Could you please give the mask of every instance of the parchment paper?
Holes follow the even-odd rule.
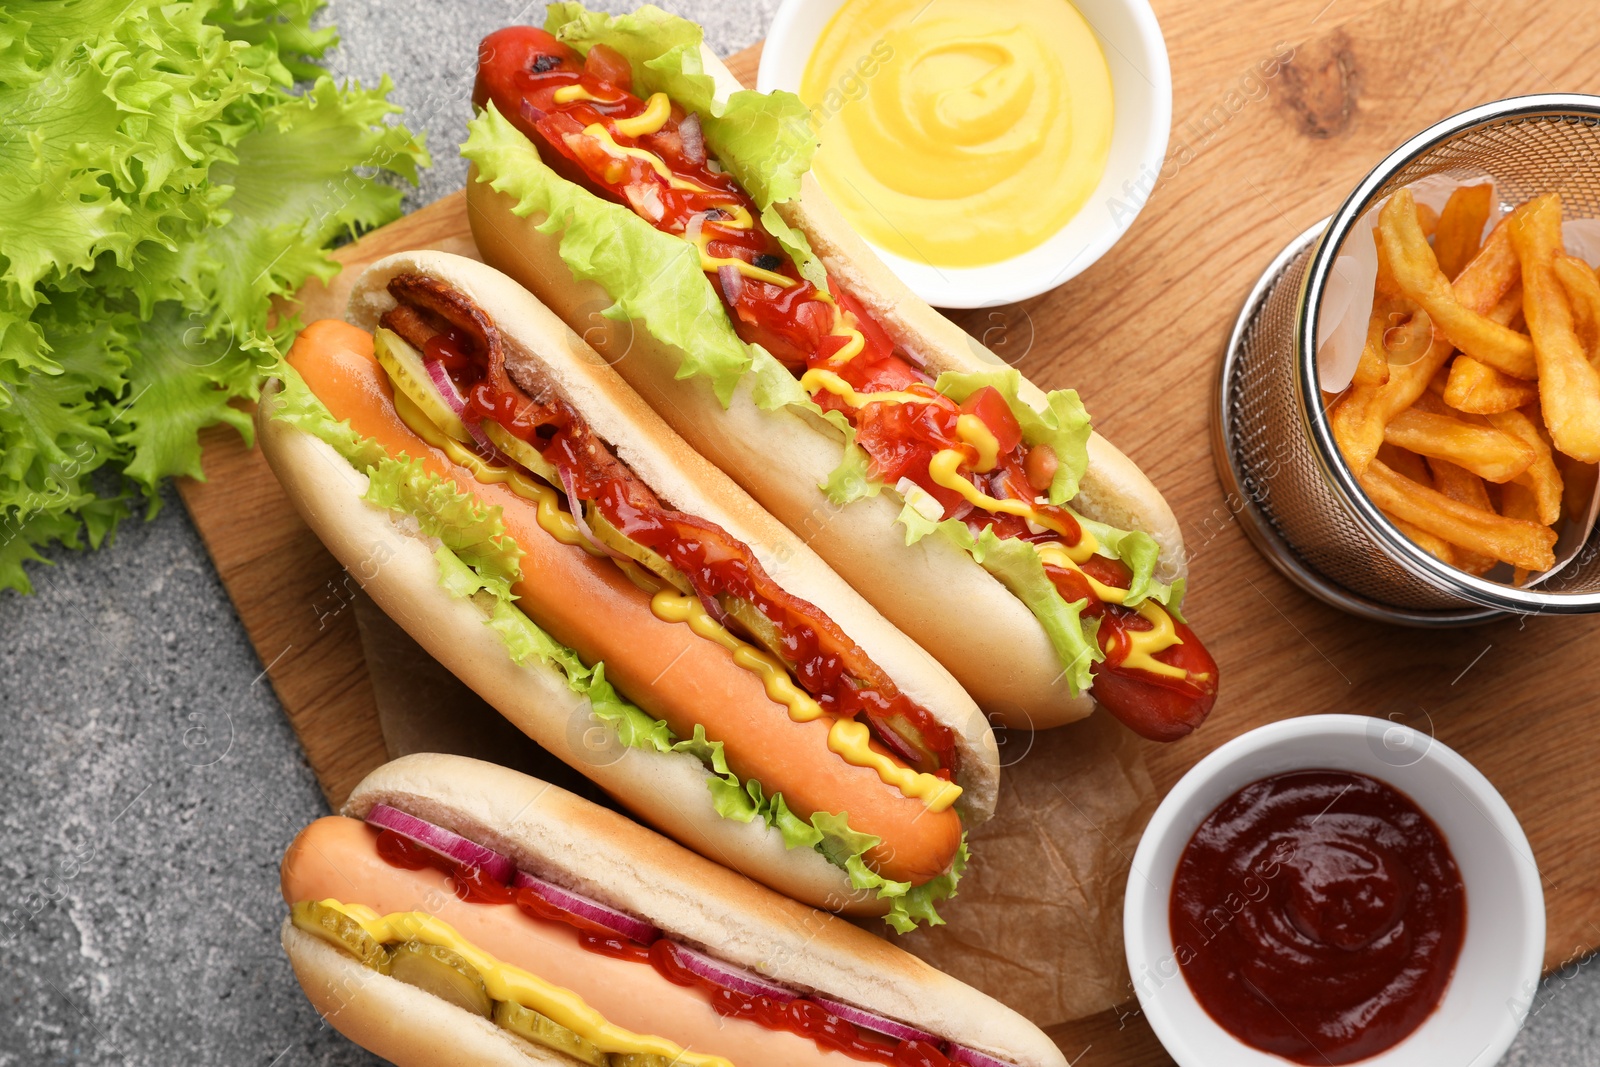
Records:
[[[973,860],[955,898],[938,906],[947,924],[892,938],[896,943],[1046,1027],[1103,1012],[1129,999],[1130,989],[1122,939],[1122,902],[1132,855],[1158,800],[1138,740],[1103,712],[1078,723],[1020,738],[1014,730],[1002,739],[1002,760],[1007,760],[995,817],[970,833]]]

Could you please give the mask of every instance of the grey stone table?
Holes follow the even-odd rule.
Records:
[[[322,1024],[303,999],[278,946],[277,860],[293,835],[327,808],[194,530],[170,490],[155,522],[126,524],[114,546],[95,554],[56,553],[57,566],[34,569],[37,595],[0,598],[0,1067],[49,1064],[349,1066],[377,1062]],[[408,204],[415,207],[462,186],[466,172],[453,151],[466,122],[476,40],[499,25],[542,18],[541,6],[486,0],[446,5],[430,0],[370,4],[335,0],[331,14],[344,32],[335,72],[369,82],[390,71],[411,125],[427,128],[436,163]],[[1600,979],[1575,965],[1572,974],[1546,983],[1532,1020],[1507,1062],[1518,1067],[1600,1065]],[[706,24],[712,45],[725,55],[760,38],[776,4],[688,0],[668,5]],[[1092,1048],[1080,1063],[1099,1065]]]

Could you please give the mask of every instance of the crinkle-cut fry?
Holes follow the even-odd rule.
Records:
[[[1537,383],[1520,381],[1466,355],[1458,355],[1451,363],[1443,397],[1446,404],[1460,412],[1488,415],[1517,409],[1536,402],[1539,395]]]
[[[1453,544],[1531,570],[1545,570],[1553,565],[1556,536],[1553,530],[1533,522],[1511,519],[1458,502],[1436,490],[1404,478],[1379,461],[1374,460],[1359,481],[1378,508]]]
[[[1600,360],[1600,279],[1587,262],[1574,256],[1562,255],[1555,260],[1554,270],[1568,296],[1574,315],[1574,320],[1592,364]]]
[[[1537,520],[1546,525],[1554,525],[1561,518],[1563,495],[1563,479],[1554,459],[1552,448],[1541,427],[1537,407],[1522,411],[1508,411],[1487,416],[1492,426],[1525,442],[1535,454],[1535,458],[1515,482],[1527,486],[1532,492],[1537,505]]]
[[[1554,260],[1563,253],[1560,195],[1548,194],[1527,202],[1512,215],[1511,238],[1522,265],[1525,311],[1536,354],[1541,408],[1557,449],[1582,462],[1600,462],[1600,378],[1574,329],[1572,311],[1555,271]]]
[[[1538,375],[1531,338],[1487,318],[1483,312],[1462,302],[1439,266],[1436,257],[1416,219],[1415,201],[1408,189],[1400,189],[1390,199],[1380,212],[1380,234],[1396,280],[1404,293],[1428,313],[1436,329],[1444,334],[1453,346],[1516,377],[1531,379]]]
[[[1503,483],[1522,475],[1535,461],[1538,455],[1533,446],[1512,433],[1498,428],[1483,426],[1413,407],[1398,414],[1385,428],[1385,442],[1426,457],[1446,459],[1489,481]]]
[[[1404,534],[1425,551],[1440,561],[1452,566],[1461,566],[1457,559],[1458,552],[1450,543],[1388,512],[1384,512],[1385,516]]]
[[[1364,472],[1383,442],[1384,427],[1394,415],[1415,403],[1454,350],[1442,334],[1434,330],[1426,312],[1419,312],[1402,328],[1410,339],[1427,338],[1427,347],[1420,357],[1399,365],[1391,358],[1389,381],[1378,387],[1356,386],[1346,391],[1330,412],[1331,429],[1348,464],[1357,476]],[[1510,243],[1507,219],[1501,219],[1484,243],[1482,248],[1452,284],[1457,299],[1468,309],[1483,312],[1493,309],[1520,280],[1520,264]],[[1386,340],[1391,353],[1395,346]]]
[[[1440,492],[1454,500],[1485,512],[1493,512],[1494,508],[1483,479],[1446,460],[1430,458],[1427,462],[1433,485]],[[1494,568],[1498,561],[1489,556],[1471,552],[1457,546],[1453,563],[1459,568],[1475,575],[1482,575]]]
[[[1457,188],[1450,196],[1441,214],[1434,237],[1433,246],[1440,270],[1450,279],[1454,279],[1478,251],[1492,206],[1493,186],[1489,182],[1477,185]]]

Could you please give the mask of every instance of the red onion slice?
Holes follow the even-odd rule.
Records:
[[[509,858],[441,827],[386,805],[378,804],[368,812],[365,821],[370,824],[391,831],[410,841],[457,863],[483,870],[491,879],[508,884],[515,873],[515,863]]]
[[[600,541],[594,534],[584,514],[583,501],[579,499],[575,491],[575,480],[569,468],[557,467],[557,474],[568,499],[569,509],[575,525],[586,541],[598,551],[616,560],[624,561],[630,558],[623,553]]]
[[[440,359],[424,357],[423,364],[430,378],[448,407],[458,416],[462,415],[465,409],[465,398],[460,392],[454,381]]]
[[[466,400],[440,360],[424,358],[424,366],[435,388],[447,406],[459,417],[463,417],[466,406]],[[463,418],[463,425],[481,450],[488,454],[498,454],[480,426]]]
[[[641,944],[651,944],[660,937],[660,931],[649,923],[609,907],[582,894],[564,888],[521,871],[517,871],[513,884],[518,887],[530,889],[553,906],[589,920]]]
[[[798,999],[797,993],[748,970],[724,963],[702,953],[674,942],[670,946],[676,961],[688,971],[718,986],[751,996],[766,996],[782,1004]]]
[[[718,268],[718,278],[724,296],[730,306],[736,305],[743,292],[745,283],[743,276],[736,266],[729,263]]]
[[[1015,1067],[1015,1065],[970,1048],[951,1043],[948,1047],[945,1054],[953,1063],[965,1065],[969,1067]]]
[[[706,151],[701,121],[697,113],[691,113],[679,124],[678,132],[682,145],[684,157],[691,164],[700,165],[706,162]]]
[[[918,1041],[936,1045],[941,1044],[941,1039],[927,1032],[847,1004],[812,995],[811,1000],[832,1014],[859,1027],[902,1041]]]

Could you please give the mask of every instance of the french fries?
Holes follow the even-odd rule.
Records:
[[[1390,357],[1390,374],[1382,386],[1356,386],[1347,391],[1330,412],[1333,433],[1353,471],[1359,476],[1377,453],[1389,420],[1416,402],[1454,350],[1448,341],[1434,329],[1426,311],[1419,311],[1405,324],[1391,329],[1384,342]],[[1510,243],[1504,220],[1490,234],[1477,255],[1452,284],[1456,300],[1471,311],[1487,312],[1495,308],[1520,280],[1520,265]]]
[[[1450,543],[1533,571],[1547,569],[1554,565],[1553,549],[1557,538],[1554,531],[1533,521],[1510,518],[1460,503],[1434,489],[1401,476],[1375,458],[1359,481],[1375,504],[1385,512]]]
[[[1574,330],[1572,308],[1555,272],[1554,262],[1563,252],[1561,229],[1561,202],[1558,194],[1548,194],[1523,205],[1512,218],[1511,239],[1521,261],[1524,292],[1524,308],[1536,356],[1541,406],[1553,440],[1563,453],[1586,463],[1600,462],[1600,373],[1589,363],[1588,355]]]
[[[1453,192],[1440,215],[1434,239],[1434,249],[1439,268],[1446,277],[1453,280],[1479,250],[1483,233],[1492,207],[1492,185],[1486,184],[1459,188]]]
[[[1536,409],[1532,417],[1520,411],[1509,411],[1488,416],[1491,426],[1521,439],[1535,456],[1518,483],[1531,489],[1537,506],[1535,516],[1539,522],[1554,526],[1561,518],[1563,495],[1563,481],[1554,459],[1550,444],[1541,430]]]
[[[1494,510],[1483,479],[1446,460],[1430,459],[1427,463],[1434,487],[1450,498],[1485,512]],[[1471,552],[1465,549],[1458,549],[1454,555],[1454,565],[1474,575],[1484,575],[1499,562],[1491,556]]]
[[[1488,415],[1514,410],[1538,402],[1538,384],[1513,378],[1468,356],[1458,355],[1451,363],[1444,398],[1446,404],[1464,413]]]
[[[1571,303],[1575,319],[1592,364],[1600,357],[1600,279],[1585,261],[1569,255],[1556,257],[1554,269]]]
[[[1515,585],[1553,566],[1559,525],[1587,521],[1600,467],[1600,273],[1562,246],[1562,201],[1553,193],[1521,204],[1480,239],[1495,202],[1491,184],[1457,188],[1437,217],[1418,205],[1409,189],[1398,190],[1381,209],[1374,233],[1380,264],[1365,344],[1353,383],[1329,405],[1329,421],[1345,459],[1376,507],[1429,555],[1469,573],[1494,577],[1505,564]]]
[[[1454,293],[1451,282],[1442,271],[1417,217],[1415,201],[1408,189],[1401,189],[1392,196],[1380,213],[1379,232],[1397,282],[1404,294],[1427,312],[1436,328],[1458,349],[1513,376],[1530,380],[1538,376],[1533,343],[1529,337],[1491,320],[1481,312],[1464,305]]]
[[[1471,424],[1447,415],[1430,413],[1413,407],[1395,417],[1385,428],[1385,442],[1426,457],[1448,460],[1491,482],[1500,483],[1509,481],[1527,470],[1537,457],[1535,449],[1523,439],[1504,429]]]

